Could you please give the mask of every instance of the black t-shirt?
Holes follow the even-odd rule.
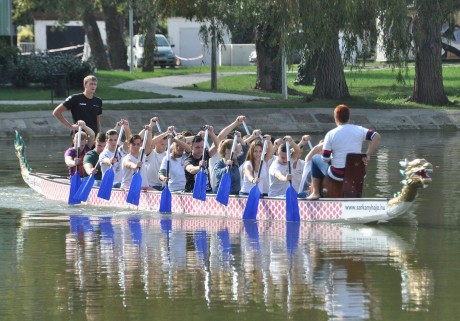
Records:
[[[198,174],[192,174],[185,170],[186,183],[185,188],[185,192],[193,192],[195,183],[195,176]],[[207,162],[207,166],[203,169],[207,177],[207,183],[206,192],[208,193],[212,192],[212,188],[211,187],[209,171],[208,167],[209,163],[209,154],[207,149],[206,151],[204,160],[208,161]],[[199,166],[199,162],[200,162],[202,158],[196,159],[192,156],[194,155],[190,155],[185,159],[184,166],[185,169],[188,165]]]
[[[86,125],[92,129],[96,134],[98,133],[97,126],[97,116],[102,114],[102,100],[95,96],[91,99],[87,98],[83,93],[68,96],[63,105],[71,112],[74,123],[75,123],[79,120],[85,121]]]

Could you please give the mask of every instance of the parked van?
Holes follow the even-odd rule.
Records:
[[[175,46],[170,44],[164,35],[160,34],[155,35],[156,44],[154,54],[154,62],[155,66],[160,66],[164,68],[167,66],[172,67],[176,67],[176,57],[172,49]],[[139,67],[142,65],[142,61],[144,50],[144,43],[145,35],[134,35],[132,44],[133,44],[134,67]],[[131,49],[129,45],[127,55],[128,58],[127,63],[129,67],[131,62],[130,58]]]

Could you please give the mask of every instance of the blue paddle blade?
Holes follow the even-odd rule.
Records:
[[[163,233],[169,234],[172,230],[172,221],[169,215],[168,218],[161,218],[160,223],[161,229]]]
[[[101,233],[101,239],[104,240],[109,240],[111,244],[112,243],[114,242],[114,234],[115,234],[111,220],[111,217],[103,217],[100,222],[99,225],[99,229]]]
[[[195,183],[193,193],[193,198],[198,199],[204,201],[206,200],[206,194],[207,176],[203,169],[203,167],[197,174],[195,178]]]
[[[75,198],[81,201],[86,202],[88,198],[95,181],[95,177],[91,173],[91,175],[85,178],[79,188],[76,194],[75,193]]]
[[[289,254],[292,255],[294,254],[298,247],[299,236],[300,226],[300,222],[286,222],[286,247]]]
[[[107,200],[110,200],[112,188],[113,186],[114,176],[114,172],[112,168],[109,168],[105,173],[102,179],[97,196],[100,198]]]
[[[227,228],[224,229],[217,232],[217,235],[220,241],[220,243],[222,250],[223,253],[228,255],[231,254],[232,250],[232,245],[230,236]]]
[[[208,256],[208,250],[207,235],[206,230],[200,230],[194,232],[194,239],[195,249],[199,259],[202,261],[206,260]]]
[[[258,208],[260,196],[260,191],[258,187],[258,184],[257,184],[251,188],[246,204],[243,215],[243,219],[246,220],[255,220],[257,217]]]
[[[296,222],[300,221],[300,217],[298,204],[297,193],[294,188],[290,185],[287,190],[286,193],[286,220],[288,221],[292,221]]]
[[[75,198],[75,195],[79,188],[81,184],[81,179],[78,174],[79,173],[75,173],[71,178],[70,183],[70,189],[68,201],[68,204],[80,204],[81,202],[80,200]]]
[[[228,205],[229,196],[231,187],[231,178],[230,174],[227,172],[223,174],[217,193],[216,198],[217,201],[226,206]]]
[[[245,230],[249,239],[249,243],[252,248],[256,250],[260,249],[259,239],[258,222],[256,221],[245,221],[243,222]]]
[[[160,205],[159,212],[162,213],[171,213],[172,211],[172,198],[171,193],[169,189],[168,185],[166,185],[161,194]]]
[[[131,234],[132,240],[134,245],[140,245],[142,241],[142,231],[140,223],[140,219],[137,217],[133,217],[135,218],[130,218],[128,219],[128,223]]]
[[[139,205],[140,195],[141,190],[142,186],[142,179],[141,175],[139,171],[137,171],[133,176],[129,191],[127,197],[126,202],[137,206]]]

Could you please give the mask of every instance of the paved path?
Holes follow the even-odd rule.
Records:
[[[126,100],[104,100],[104,104],[140,103],[151,103],[180,102],[194,102],[217,101],[236,101],[259,100],[268,99],[263,97],[225,93],[174,89],[180,87],[189,86],[203,82],[210,81],[211,77],[210,73],[195,74],[171,76],[145,79],[129,81],[115,86],[115,88],[148,92],[152,92],[161,94],[174,96],[174,98],[142,99]],[[17,105],[48,104],[49,100],[32,101],[28,100],[22,101],[0,101],[0,104]],[[244,73],[218,73],[218,77],[221,77]]]

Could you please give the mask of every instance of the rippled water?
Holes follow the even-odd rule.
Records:
[[[0,320],[288,320],[455,320],[460,313],[458,305],[459,228],[458,171],[460,145],[457,133],[426,132],[422,133],[384,133],[378,156],[371,161],[366,179],[366,195],[388,197],[401,188],[398,161],[403,158],[424,157],[434,164],[433,183],[427,190],[422,190],[408,215],[396,221],[378,225],[353,225],[314,223],[257,222],[164,216],[154,213],[104,211],[80,206],[71,208],[64,204],[43,199],[22,183],[11,142],[1,140],[2,156],[0,203]],[[35,171],[65,173],[62,155],[66,143],[38,139],[28,148],[29,162]]]

